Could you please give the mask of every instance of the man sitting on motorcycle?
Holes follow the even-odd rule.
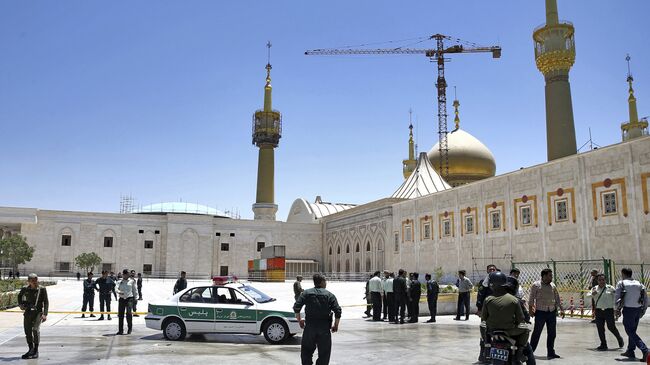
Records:
[[[525,323],[524,316],[519,300],[515,296],[508,293],[510,286],[516,284],[516,280],[508,280],[505,274],[498,272],[490,273],[489,284],[494,294],[486,298],[482,309],[482,313],[481,317],[487,328],[487,334],[497,330],[504,332],[515,341],[517,348],[517,352],[515,358],[518,362],[525,361],[523,354],[528,342],[529,331]]]

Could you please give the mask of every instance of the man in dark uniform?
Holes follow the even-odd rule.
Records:
[[[180,276],[177,280],[174,286],[173,293],[175,294],[187,288],[186,272],[185,271],[181,271]]]
[[[137,303],[139,295],[139,289],[135,270],[131,270],[130,272],[130,276],[133,281],[134,281],[136,289],[136,293],[133,299],[132,304],[132,309],[133,317],[140,317],[137,313]]]
[[[314,283],[314,287],[303,291],[295,303],[293,307],[296,317],[299,322],[300,327],[304,329],[301,344],[301,359],[302,365],[311,365],[314,351],[318,348],[318,358],[315,365],[328,365],[331,352],[331,333],[338,331],[341,314],[341,308],[338,304],[336,297],[326,289],[326,278],[320,274],[314,274],[313,279]],[[301,309],[305,305],[305,319],[301,318]],[[332,326],[332,313],[334,313],[335,320]]]
[[[88,271],[87,278],[83,282],[83,295],[82,314],[81,318],[85,318],[85,312],[87,307],[89,307],[90,313],[90,317],[96,317],[93,313],[94,309],[94,302],[95,290],[97,290],[95,283],[93,279],[93,273]]]
[[[412,273],[412,278],[411,283],[409,289],[409,299],[410,307],[409,311],[410,317],[409,323],[417,323],[419,315],[419,304],[421,296],[421,286],[419,282],[419,274],[416,272]]]
[[[40,340],[40,324],[46,321],[48,312],[49,304],[46,288],[38,285],[38,276],[33,273],[28,276],[28,285],[22,288],[19,293],[18,300],[19,307],[24,311],[24,329],[26,336],[27,343],[29,347],[29,351],[22,356],[22,359],[33,359],[38,358],[38,348]]]
[[[477,295],[476,305],[477,309],[477,315],[481,316],[482,307],[485,300],[488,296],[492,295],[492,291],[489,286],[489,278],[490,274],[497,271],[497,267],[493,264],[489,264],[486,269],[487,275],[481,283],[480,283]],[[480,349],[478,361],[483,363],[486,359],[486,349],[484,345],[484,334],[485,333],[481,332]]]
[[[495,330],[500,330],[506,332],[509,337],[516,341],[517,349],[516,359],[520,362],[524,360],[524,352],[527,348],[529,331],[525,323],[522,309],[518,298],[508,292],[516,292],[518,284],[516,279],[511,278],[509,282],[507,276],[500,272],[495,272],[490,274],[489,279],[489,285],[493,295],[487,297],[483,303],[484,305],[481,314],[482,326],[485,326],[487,334]]]
[[[95,284],[98,288],[99,293],[100,311],[103,313],[106,309],[106,313],[111,311],[111,292],[117,302],[117,295],[115,291],[115,283],[108,275],[108,271],[102,271],[102,276],[96,280]],[[98,320],[104,320],[104,314],[101,314]],[[106,319],[111,320],[111,316],[112,315],[108,314]]]
[[[301,285],[301,282],[303,278],[301,275],[297,275],[296,278],[296,280],[293,285],[294,296],[294,300],[297,301],[301,293],[304,291]]]
[[[439,293],[439,285],[434,278],[433,280],[431,275],[427,273],[425,276],[427,292],[427,303],[431,318],[426,322],[429,323],[436,322],[437,304],[438,297]]]
[[[371,315],[371,311],[373,306],[372,301],[371,294],[369,290],[369,283],[372,276],[370,276],[367,280],[365,286],[365,294],[363,299],[367,300],[366,301],[366,311],[363,313],[367,316],[365,317],[370,317]]]
[[[406,274],[405,270],[401,269],[398,272],[398,277],[394,279],[393,283],[394,297],[396,305],[398,309],[395,315],[395,323],[404,324],[406,306],[408,302],[408,298],[406,280],[405,276]],[[397,317],[399,312],[399,323]]]
[[[137,288],[139,297],[138,300],[143,300],[142,293],[142,284],[143,282],[142,275],[143,274],[139,273],[137,275]]]

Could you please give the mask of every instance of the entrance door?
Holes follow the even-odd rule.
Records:
[[[215,331],[215,305],[211,287],[198,287],[188,291],[179,298],[178,306],[180,315],[186,323],[188,333],[207,333]]]
[[[217,287],[216,290],[217,307],[215,312],[216,332],[244,333],[256,333],[256,312],[255,305],[249,301],[246,297],[234,289],[225,287]]]

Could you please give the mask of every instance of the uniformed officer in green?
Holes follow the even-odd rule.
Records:
[[[514,277],[510,282],[504,273],[498,272],[490,273],[489,280],[489,284],[493,294],[485,299],[481,313],[482,322],[481,326],[486,326],[488,333],[495,330],[501,330],[505,332],[516,341],[517,351],[517,361],[524,361],[523,353],[527,346],[529,331],[525,323],[523,311],[518,298],[513,295],[508,293],[508,288],[516,293],[518,284]],[[516,286],[511,289],[510,286]]]
[[[318,347],[318,358],[315,365],[328,365],[331,352],[331,332],[337,332],[341,315],[341,308],[338,303],[336,297],[326,289],[326,280],[324,276],[320,274],[313,274],[314,287],[303,291],[296,301],[293,308],[300,325],[300,327],[304,329],[301,344],[301,360],[303,365],[311,365],[314,351]],[[301,309],[305,305],[305,319],[301,318]],[[335,318],[333,326],[332,324],[332,312]]]
[[[38,358],[38,350],[40,339],[40,324],[46,321],[48,312],[49,303],[46,288],[39,286],[37,275],[33,273],[28,276],[28,285],[22,288],[19,293],[18,300],[19,307],[24,311],[24,330],[26,335],[26,339],[30,350],[21,357],[24,359],[33,359]]]

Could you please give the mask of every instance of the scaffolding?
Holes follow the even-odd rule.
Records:
[[[129,214],[133,212],[136,207],[135,204],[135,200],[132,195],[126,195],[122,194],[120,197],[120,214]]]

